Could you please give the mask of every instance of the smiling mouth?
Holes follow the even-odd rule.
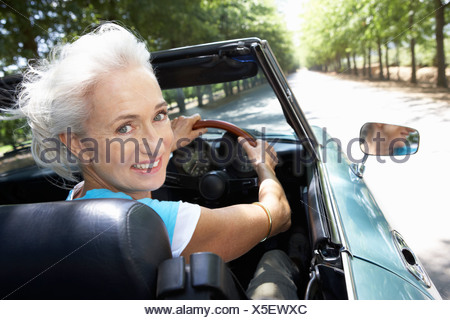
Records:
[[[132,167],[136,169],[143,170],[149,170],[153,168],[158,166],[161,160],[162,159],[159,159],[153,162],[137,164],[134,164]]]

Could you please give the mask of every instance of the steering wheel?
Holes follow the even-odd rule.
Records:
[[[218,201],[224,198],[230,191],[237,192],[254,188],[258,186],[258,181],[256,177],[244,178],[239,178],[235,179],[230,177],[227,172],[220,170],[213,170],[201,176],[192,176],[190,175],[167,171],[165,185],[169,187],[192,189],[198,191],[204,199],[211,201]],[[255,137],[253,135],[231,123],[225,121],[215,120],[198,120],[193,126],[194,130],[202,128],[212,128],[221,129],[231,133],[236,136],[240,136],[247,140],[254,147],[257,145]]]
[[[215,128],[224,130],[232,133],[237,136],[240,136],[249,141],[250,145],[254,147],[257,145],[255,137],[246,131],[229,122],[217,120],[199,120],[193,125],[193,129],[196,130],[202,128]]]

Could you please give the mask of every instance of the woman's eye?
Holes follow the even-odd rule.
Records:
[[[118,128],[117,132],[121,134],[125,134],[130,132],[132,130],[132,126],[130,125],[125,125],[123,126],[119,128]]]
[[[160,112],[155,116],[154,121],[161,121],[165,120],[166,116],[167,116],[167,112],[163,111]]]

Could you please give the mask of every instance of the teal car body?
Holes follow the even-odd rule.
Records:
[[[337,143],[327,143],[323,149],[321,145],[318,154],[326,154],[326,161],[319,164],[324,191],[327,196],[330,219],[334,220],[336,239],[342,246],[342,252],[346,273],[347,289],[349,295],[356,299],[441,299],[440,295],[434,286],[420,262],[398,233],[392,229],[381,210],[363,178],[357,176],[352,168],[352,164]],[[318,127],[313,127],[317,141],[329,141],[333,138]],[[403,241],[399,244],[398,237]],[[414,259],[408,262],[407,258]]]

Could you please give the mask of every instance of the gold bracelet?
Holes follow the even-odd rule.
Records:
[[[251,204],[253,204],[258,206],[262,208],[266,214],[268,218],[269,225],[268,230],[268,232],[265,238],[264,238],[259,242],[263,242],[269,238],[272,228],[272,217],[268,208],[261,203],[259,202],[255,202]]]

